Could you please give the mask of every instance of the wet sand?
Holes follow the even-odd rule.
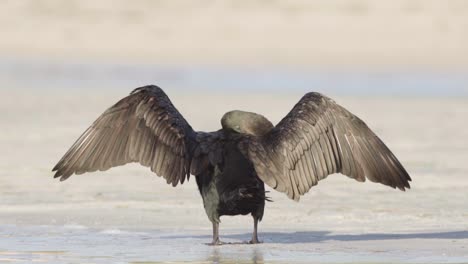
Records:
[[[341,175],[334,175],[323,181],[298,203],[289,200],[285,195],[272,191],[273,203],[268,203],[264,220],[260,225],[260,239],[266,243],[256,246],[234,244],[213,249],[203,244],[210,241],[211,228],[193,179],[188,183],[173,189],[147,169],[134,164],[104,172],[75,176],[63,183],[53,180],[50,170],[73,142],[103,110],[129,91],[97,89],[93,91],[68,90],[0,90],[0,97],[4,99],[0,107],[0,156],[0,262],[18,262],[28,263],[32,260],[53,263],[273,263],[462,263],[468,261],[468,164],[466,160],[468,150],[467,99],[367,98],[340,97],[335,99],[366,121],[397,155],[413,177],[412,189],[405,193],[372,183],[361,184]],[[219,120],[224,112],[237,108],[263,113],[275,123],[279,121],[299,99],[302,94],[292,91],[289,95],[233,94],[198,94],[166,89],[175,104],[196,130],[213,130],[219,128]],[[252,225],[251,217],[224,217],[221,227],[221,238],[228,242],[238,243],[249,240]]]
[[[110,1],[17,0],[0,2],[0,231],[0,263],[382,263],[468,263],[468,123],[468,99],[459,96],[467,95],[468,43],[468,2],[463,0],[420,0],[205,1],[189,4],[185,1]],[[147,169],[134,164],[104,172],[75,176],[63,183],[53,179],[51,169],[79,135],[107,108],[134,88],[149,83],[161,85],[194,128],[207,131],[219,129],[221,116],[228,110],[240,109],[263,113],[275,124],[285,115],[306,91],[313,90],[342,96],[335,99],[366,121],[397,155],[413,177],[412,189],[404,193],[373,183],[360,184],[341,175],[334,175],[323,181],[297,204],[284,195],[271,190],[272,203],[268,203],[264,220],[260,225],[260,238],[265,244],[253,246],[241,244],[249,239],[252,226],[250,217],[222,217],[221,239],[234,244],[214,248],[204,245],[211,240],[211,225],[206,216],[194,180],[174,189]]]

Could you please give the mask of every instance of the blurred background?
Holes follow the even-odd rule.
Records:
[[[291,263],[369,261],[417,263],[464,262],[468,257],[468,122],[468,0],[257,0],[246,1],[120,0],[0,0],[0,261],[40,261],[54,263],[151,263],[162,260],[206,263],[261,263],[265,260]],[[359,184],[341,176],[332,176],[315,187],[298,203],[290,202],[282,193],[270,192],[275,203],[268,203],[260,237],[267,243],[258,247],[230,247],[213,251],[202,244],[210,240],[211,227],[193,181],[173,189],[143,167],[134,164],[104,172],[75,176],[63,183],[54,180],[50,170],[83,131],[107,108],[135,88],[147,84],[155,84],[163,88],[176,106],[196,130],[218,130],[221,116],[229,110],[238,109],[262,113],[274,123],[278,122],[306,92],[317,91],[328,95],[360,117],[385,141],[414,178],[411,192],[401,193],[377,184]],[[248,239],[252,223],[249,217],[223,218],[222,239],[236,242]]]
[[[2,89],[26,87],[63,89],[109,87],[116,89],[127,89],[149,83],[172,89],[249,90],[253,89],[268,91],[297,90],[301,92],[313,90],[336,94],[428,95],[468,95],[468,3],[463,0],[371,0],[219,1],[213,0],[193,1],[135,0],[81,0],[2,0],[0,4],[0,83]]]

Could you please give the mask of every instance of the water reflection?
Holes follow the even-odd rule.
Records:
[[[235,263],[244,264],[264,264],[263,252],[259,248],[254,246],[246,249],[245,251],[240,251],[235,254],[233,254],[231,250],[227,255],[224,251],[222,247],[217,247],[213,248],[210,255],[206,261],[207,263],[218,264],[231,264]]]

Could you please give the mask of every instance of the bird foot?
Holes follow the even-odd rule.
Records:
[[[214,241],[210,243],[209,243],[205,245],[212,246],[220,246],[225,245],[225,243],[218,240]]]
[[[261,244],[264,242],[257,240],[259,239],[253,239],[249,241],[249,244]]]

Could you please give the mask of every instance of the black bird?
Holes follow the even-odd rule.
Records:
[[[254,230],[251,243],[259,243],[257,235],[257,223],[262,220],[266,198],[264,183],[297,201],[321,180],[334,173],[341,173],[360,182],[368,180],[402,190],[409,189],[411,179],[406,170],[388,148],[368,127],[363,121],[327,97],[317,93],[308,93],[297,103],[287,116],[275,126],[262,115],[241,111],[232,111],[225,114],[221,119],[222,129],[214,132],[196,132],[181,115],[161,88],[151,85],[138,88],[103,113],[81,136],[53,169],[62,182],[72,175],[104,170],[136,161],[166,179],[167,183],[176,186],[194,174],[209,219],[213,225],[213,245],[220,245],[219,232],[220,217],[224,215],[252,215],[254,220]]]

